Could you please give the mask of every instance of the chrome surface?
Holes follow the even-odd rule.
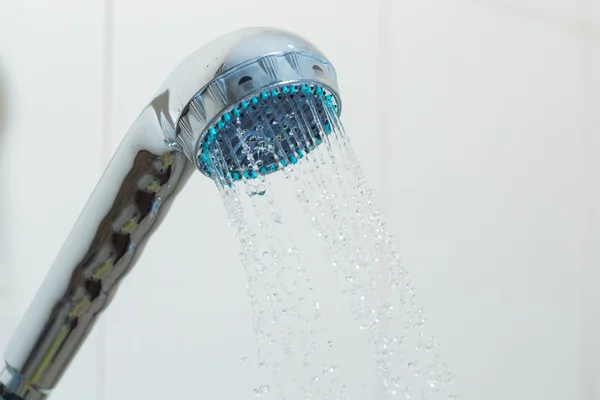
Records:
[[[320,51],[307,41],[291,33],[272,28],[247,28],[226,35],[195,51],[175,69],[136,121],[116,152],[15,333],[5,353],[6,368],[0,373],[0,400],[40,400],[48,397],[91,330],[98,316],[109,304],[121,280],[132,268],[151,234],[165,216],[175,194],[183,187],[194,167],[198,142],[214,118],[242,98],[270,85],[285,82],[317,82],[331,88],[340,105],[335,70]]]
[[[284,83],[300,83],[307,82],[326,87],[336,97],[335,102],[338,106],[338,112],[341,112],[341,103],[335,70],[319,51],[309,44],[290,34],[279,31],[265,30],[256,38],[252,37],[233,48],[231,54],[225,57],[218,71],[219,75],[202,88],[193,98],[191,102],[182,110],[175,139],[190,159],[197,161],[198,145],[206,134],[208,128],[214,125],[219,116],[253,95]],[[239,55],[241,51],[249,61],[241,62]],[[257,54],[269,54],[258,58]],[[199,170],[204,173],[203,167],[199,166]],[[239,66],[234,64],[240,62]]]
[[[190,164],[181,152],[169,151],[158,154],[144,148],[128,148],[131,143],[127,139],[111,163],[60,253],[55,263],[8,347],[5,357],[7,368],[0,380],[7,391],[23,399],[44,399],[54,387],[94,325],[99,313],[109,305],[121,280],[134,265],[150,235],[166,212],[178,185],[182,185],[189,174],[183,174]],[[131,166],[127,169],[124,163],[131,160]]]

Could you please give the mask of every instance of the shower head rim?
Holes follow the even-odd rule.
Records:
[[[266,92],[270,93],[273,89],[279,89],[285,86],[299,86],[306,84],[309,86],[319,87],[326,90],[333,98],[332,104],[335,105],[333,109],[337,116],[341,116],[341,100],[335,89],[328,85],[309,79],[303,79],[299,80],[293,80],[276,83],[258,89],[237,103],[230,105],[218,114],[207,124],[198,141],[194,150],[193,157],[194,166],[204,175],[208,177],[211,177],[209,173],[203,168],[199,159],[199,155],[201,152],[201,146],[206,140],[210,129],[215,127],[219,121],[221,121],[224,114],[231,114],[233,109],[237,107],[242,101],[249,101],[253,97],[260,97],[262,92]]]

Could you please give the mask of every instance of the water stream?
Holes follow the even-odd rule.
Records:
[[[327,294],[315,290],[315,275],[304,260],[313,251],[322,251],[327,261],[322,267],[327,268],[337,277],[337,286],[331,289],[342,294],[356,328],[370,347],[373,361],[371,368],[377,372],[386,398],[452,400],[457,398],[451,373],[440,354],[438,341],[428,330],[425,317],[416,299],[409,272],[403,266],[361,166],[341,123],[332,107],[319,97],[309,97],[305,100],[307,107],[301,107],[287,99],[273,99],[273,106],[285,111],[259,128],[271,130],[278,139],[264,145],[264,153],[274,157],[282,165],[281,171],[233,182],[223,153],[233,153],[231,141],[215,141],[211,148],[212,172],[229,215],[230,223],[241,246],[240,256],[248,277],[248,294],[254,315],[254,329],[260,352],[253,361],[264,374],[264,380],[253,389],[253,396],[290,400],[301,399],[362,400],[376,398],[376,390],[357,383],[341,365],[341,353],[335,353],[328,328],[332,322],[324,318],[323,299]],[[295,199],[295,206],[315,234],[318,249],[301,247],[293,237],[294,223],[287,223],[292,217],[281,209],[289,207],[291,193]],[[296,135],[276,129],[289,125],[298,126],[310,135]],[[249,166],[258,172],[262,162],[246,150]],[[283,150],[282,142],[286,144],[292,152]]]

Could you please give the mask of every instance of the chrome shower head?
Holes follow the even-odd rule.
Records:
[[[180,149],[205,175],[210,173],[205,161],[206,149],[213,141],[231,141],[233,153],[225,154],[232,170],[237,169],[237,164],[246,165],[247,157],[241,155],[242,142],[248,142],[252,154],[261,149],[255,145],[262,142],[272,143],[274,139],[269,133],[284,134],[294,128],[263,129],[264,125],[280,114],[292,111],[286,101],[314,96],[321,98],[339,113],[341,104],[338,90],[336,73],[330,62],[314,45],[292,33],[270,28],[250,28],[229,34],[201,49],[177,69],[170,77],[163,92],[169,101],[170,120],[177,121],[173,130],[168,122],[163,129],[168,145]],[[173,85],[170,81],[177,82],[184,92],[176,101],[169,93],[173,91]],[[308,106],[295,100],[296,105],[303,109]],[[265,167],[263,174],[274,171]],[[273,106],[272,101],[280,101],[277,107]],[[181,107],[180,97],[186,99]],[[289,150],[290,146],[286,144],[283,149]]]
[[[271,28],[248,28],[225,35],[193,53],[174,71],[133,125],[116,152],[15,333],[5,355],[6,367],[0,374],[0,400],[40,400],[48,397],[89,333],[99,314],[110,302],[121,280],[132,267],[159,221],[165,217],[174,194],[182,188],[194,167],[216,180],[227,183],[273,172],[311,151],[331,129],[331,116],[339,114],[341,107],[335,70],[323,54],[307,41],[291,33]]]
[[[189,158],[207,175],[212,175],[211,146],[216,152],[218,146],[226,169],[226,173],[231,180],[250,178],[275,171],[284,164],[310,150],[310,134],[314,134],[317,144],[322,141],[316,120],[310,127],[301,127],[301,114],[311,114],[307,100],[310,96],[323,101],[315,103],[321,124],[329,126],[324,104],[338,112],[340,102],[335,71],[330,62],[313,45],[294,35],[281,31],[268,29],[255,31],[231,49],[216,71],[216,76],[197,92],[181,113],[176,132],[176,140]],[[304,143],[296,149],[295,142]],[[278,125],[278,121],[286,122]]]

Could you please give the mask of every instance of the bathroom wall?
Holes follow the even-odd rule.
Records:
[[[114,150],[143,105],[174,66],[194,48],[230,30],[249,25],[275,25],[293,30],[316,42],[337,66],[345,103],[343,120],[378,194],[407,268],[412,271],[426,315],[442,344],[464,399],[586,400],[600,397],[600,324],[599,215],[600,165],[595,156],[600,150],[600,5],[592,0],[520,0],[320,1],[202,2],[187,0],[156,1],[122,0],[42,0],[4,3],[0,12],[0,90],[8,86],[10,122],[0,137],[4,183],[0,197],[0,238],[7,238],[0,256],[0,348],[5,342],[44,276]],[[234,253],[220,251],[230,236],[216,191],[207,179],[196,175],[174,206],[170,215],[58,388],[55,398],[111,399],[180,397],[242,398],[248,378],[238,360],[253,344],[242,270]],[[160,245],[173,250],[161,253]]]
[[[10,326],[12,322],[10,318],[13,296],[14,272],[12,266],[11,257],[10,238],[7,224],[8,212],[8,188],[5,183],[0,190],[0,298],[0,343],[4,343],[9,332],[5,327]],[[4,155],[4,149],[6,145],[6,141],[5,136],[7,131],[9,108],[8,109],[9,85],[4,74],[4,64],[2,56],[0,56],[0,154]],[[0,156],[0,168],[5,171],[9,164]]]

